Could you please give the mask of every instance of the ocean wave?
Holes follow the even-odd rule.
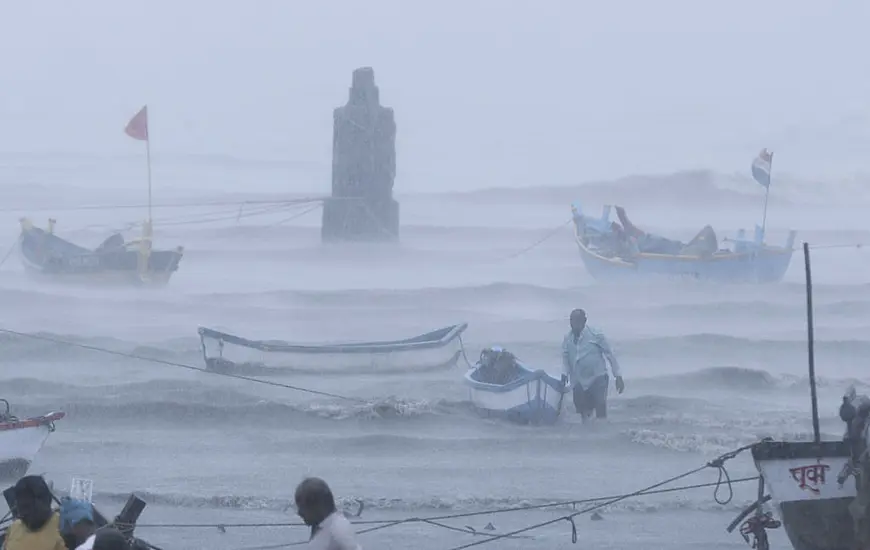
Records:
[[[230,390],[185,387],[177,381],[159,381],[107,387],[78,387],[29,379],[14,379],[2,382],[5,394],[34,395],[30,403],[17,404],[14,412],[19,416],[33,416],[46,413],[46,407],[33,403],[37,399],[51,404],[50,408],[66,412],[68,421],[95,423],[117,422],[134,424],[144,418],[152,422],[164,422],[182,429],[197,420],[226,425],[255,422],[260,426],[282,428],[291,425],[294,418],[320,419],[338,421],[357,420],[410,420],[454,414],[469,414],[471,409],[469,402],[444,399],[404,399],[392,396],[373,398],[364,402],[317,402],[302,404],[291,404],[258,398]],[[59,401],[51,396],[57,394],[69,396]]]
[[[667,317],[687,317],[707,315],[756,317],[800,315],[804,313],[804,285],[800,283],[782,283],[775,286],[777,293],[771,294],[771,287],[740,287],[738,296],[724,296],[721,290],[735,288],[729,285],[695,284],[661,281],[616,288],[579,286],[567,287],[515,282],[498,281],[484,284],[459,284],[396,289],[285,290],[246,290],[226,292],[147,293],[128,291],[68,294],[63,287],[50,286],[39,289],[0,288],[0,301],[13,307],[41,308],[78,307],[86,303],[90,308],[109,307],[135,303],[136,310],[161,311],[220,305],[225,308],[238,306],[272,308],[283,306],[293,308],[371,308],[374,303],[383,310],[428,307],[434,304],[444,307],[484,308],[509,301],[516,304],[516,314],[521,317],[524,304],[552,307],[554,311],[566,308],[565,303],[589,304],[591,308],[622,313],[651,314]],[[821,316],[862,315],[870,310],[866,290],[870,285],[830,285],[818,284],[814,287],[816,312]],[[669,301],[647,300],[650,296],[668,297]]]

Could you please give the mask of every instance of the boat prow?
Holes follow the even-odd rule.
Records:
[[[94,250],[77,245],[54,234],[54,220],[49,220],[48,230],[36,227],[26,218],[21,218],[21,232],[18,245],[22,264],[29,274],[55,281],[83,283],[153,285],[165,285],[177,270],[184,253],[183,246],[172,250],[151,250],[150,229],[146,229],[146,234],[140,239],[126,243],[120,233],[113,234]]]
[[[5,413],[0,409],[0,479],[13,479],[24,475],[52,432],[55,430],[54,423],[66,415],[62,412],[52,412],[42,416],[26,418],[18,418],[10,413],[8,401],[0,398],[0,403],[5,404]]]

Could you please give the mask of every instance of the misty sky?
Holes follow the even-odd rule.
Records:
[[[571,183],[630,174],[698,168],[746,172],[754,152],[766,145],[776,151],[775,170],[834,177],[869,171],[870,82],[864,57],[870,49],[870,5],[861,2],[792,0],[747,1],[655,0],[591,2],[580,1],[455,0],[434,2],[371,0],[308,2],[289,0],[212,0],[154,1],[82,0],[4,3],[0,9],[0,49],[4,74],[0,91],[0,153],[85,153],[91,155],[135,155],[142,149],[120,131],[142,103],[150,104],[154,160],[196,154],[311,165],[324,180],[299,182],[299,188],[328,188],[333,108],[345,102],[353,68],[373,65],[383,102],[396,109],[399,155],[398,189],[409,191]]]

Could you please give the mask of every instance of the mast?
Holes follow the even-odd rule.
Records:
[[[815,374],[814,351],[814,324],[813,317],[812,284],[810,252],[808,243],[804,241],[803,246],[805,269],[806,298],[807,308],[808,363],[809,379],[811,397],[812,417],[814,437],[814,442],[818,444],[821,440],[817,396],[817,391]]]
[[[772,168],[773,152],[770,152],[770,159],[768,179],[768,183],[765,189],[765,195],[763,205],[763,213],[761,231],[761,238],[763,244],[765,238],[766,222],[768,203],[769,194],[771,181],[770,180],[772,173]]]

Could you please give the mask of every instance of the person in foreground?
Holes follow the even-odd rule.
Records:
[[[588,326],[586,312],[580,308],[571,311],[570,320],[571,331],[564,337],[562,350],[563,362],[563,370],[568,379],[568,387],[572,387],[574,404],[577,413],[581,414],[584,422],[591,418],[594,410],[596,418],[602,419],[607,417],[607,398],[609,382],[607,367],[608,362],[615,378],[615,383],[618,393],[623,393],[625,386],[620,367],[603,333]]]
[[[295,493],[295,502],[298,514],[305,524],[311,527],[311,536],[307,547],[316,550],[362,550],[356,539],[352,526],[342,513],[337,511],[333,495],[325,481],[319,478],[311,477],[303,480],[297,487]]]
[[[67,550],[60,532],[60,524],[59,515],[51,510],[52,498],[51,491],[41,476],[29,475],[20,479],[14,487],[14,494],[18,517],[8,529],[3,548],[5,550]]]
[[[60,512],[61,530],[68,542],[67,546],[72,549],[79,550],[92,550],[96,534],[96,526],[94,521],[93,508],[92,504],[85,500],[79,500],[66,497],[61,502]]]

